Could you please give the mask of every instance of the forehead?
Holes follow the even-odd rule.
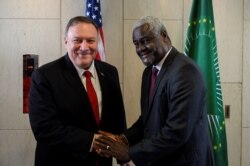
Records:
[[[68,35],[73,35],[71,34],[78,35],[84,35],[97,36],[97,32],[98,33],[94,25],[93,25],[89,23],[78,23],[73,25],[69,28],[68,33]]]
[[[133,32],[133,39],[145,37],[150,36],[154,36],[153,30],[151,26],[150,28],[150,24],[146,23],[140,26],[135,28]]]

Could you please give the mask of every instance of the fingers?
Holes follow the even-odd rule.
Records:
[[[108,135],[106,136],[111,135],[115,135],[106,131],[100,130],[97,132],[104,135]]]
[[[112,142],[113,140],[110,138],[109,137],[98,134],[95,134],[93,144],[93,148],[97,154],[103,157],[103,156],[105,157],[109,157],[113,156],[112,152],[110,151]]]
[[[97,149],[99,153],[100,149],[101,150],[105,151],[103,150],[109,150],[110,147],[108,146],[110,145],[102,141],[99,141],[98,138],[96,138],[93,143],[93,147],[96,151]]]
[[[96,153],[100,155],[101,156],[109,157],[111,156],[116,158],[117,159],[125,161],[129,158],[127,151],[128,151],[128,146],[122,138],[122,137],[113,134],[108,132],[102,131],[98,131],[98,133],[96,137],[95,138],[93,147],[96,149]]]
[[[110,138],[114,140],[116,139],[116,135],[113,134],[108,132],[99,130],[98,133],[102,135]]]
[[[96,152],[96,153],[102,157],[107,157],[107,158],[111,157],[111,155],[106,153],[101,149],[97,149]]]
[[[106,145],[110,145],[111,144],[115,141],[117,141],[112,138],[105,135],[101,135],[97,137],[96,140],[98,143]]]

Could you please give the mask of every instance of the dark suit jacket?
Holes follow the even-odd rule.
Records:
[[[211,166],[214,162],[208,130],[207,115],[205,109],[205,88],[203,78],[196,64],[187,57],[179,52],[174,48],[172,48],[161,69],[156,81],[156,84],[153,98],[150,104],[148,99],[151,70],[152,66],[147,67],[144,71],[142,79],[141,94],[141,115],[131,128],[124,133],[130,143],[129,155],[133,161],[137,166],[207,166]]]
[[[37,142],[35,158],[35,166],[94,166],[94,161],[99,157],[100,166],[112,166],[112,158],[102,158],[95,154],[89,152],[94,135],[99,129],[118,134],[122,133],[126,127],[125,113],[119,81],[117,69],[113,66],[101,61],[95,61],[95,65],[99,78],[102,95],[102,112],[100,126],[98,127],[95,122],[90,103],[84,87],[75,68],[69,59],[68,55],[67,55],[43,66],[33,72],[32,77],[32,85],[30,90],[29,103],[29,114],[31,127]]]

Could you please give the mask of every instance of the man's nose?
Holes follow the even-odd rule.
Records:
[[[143,43],[139,43],[138,50],[138,51],[142,51],[145,50],[146,47],[145,46]]]
[[[81,48],[80,46],[81,50],[86,50],[84,49],[88,48],[88,46],[86,40],[83,40],[81,43]]]

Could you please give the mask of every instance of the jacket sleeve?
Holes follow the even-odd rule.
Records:
[[[53,91],[53,89],[47,77],[43,74],[43,72],[38,69],[33,72],[32,79],[32,83],[29,96],[29,115],[31,127],[34,135],[38,143],[42,144],[53,149],[59,149],[66,152],[87,157],[92,141],[93,137],[93,133],[91,133],[82,129],[78,128],[74,126],[67,125],[62,122],[60,118],[61,114],[55,102]]]
[[[152,162],[157,161],[166,156],[170,156],[189,141],[191,136],[192,135],[199,120],[205,117],[203,111],[205,90],[202,78],[199,71],[192,65],[187,64],[177,68],[169,77],[169,80],[164,82],[165,85],[160,90],[156,92],[158,97],[153,101],[152,106],[151,114],[147,123],[144,127],[143,132],[148,135],[142,140],[138,143],[130,147],[129,152],[130,157],[136,165],[146,165]],[[164,118],[163,124],[159,124],[160,117],[159,113],[163,111],[166,116]],[[146,128],[151,128],[150,132],[154,134],[147,134]],[[155,126],[155,132],[153,127],[151,126]],[[155,119],[152,117],[156,117]]]

